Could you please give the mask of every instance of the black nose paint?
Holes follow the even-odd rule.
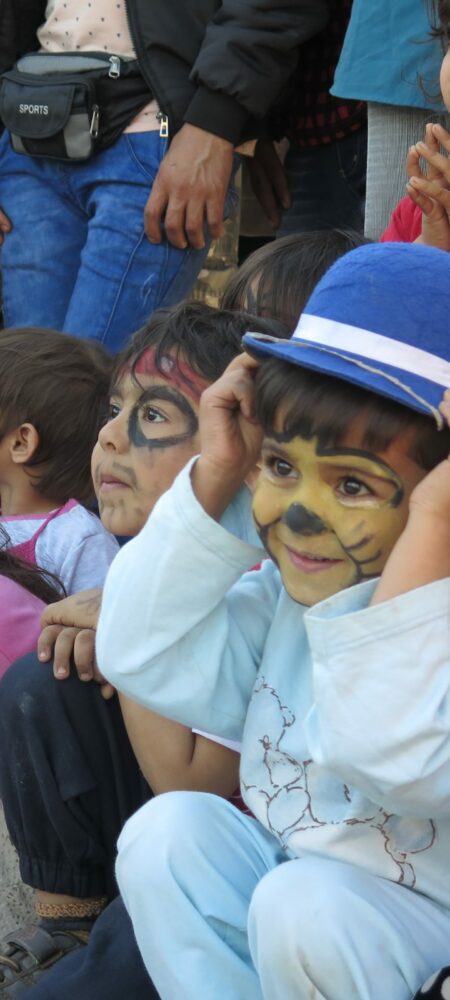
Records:
[[[290,530],[296,533],[304,535],[316,535],[324,532],[328,530],[323,521],[317,516],[302,505],[298,503],[293,503],[285,514],[281,518],[281,523],[285,524]]]

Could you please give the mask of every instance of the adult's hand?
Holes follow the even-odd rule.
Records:
[[[0,208],[0,247],[4,240],[4,237],[12,230],[12,225],[10,220],[4,211]]]
[[[205,246],[204,226],[206,221],[212,239],[216,239],[222,234],[224,204],[233,164],[233,147],[232,143],[193,125],[185,124],[174,138],[161,164],[145,208],[144,218],[145,230],[150,241],[157,244],[162,241],[162,226],[170,243],[177,248],[184,249],[189,245],[197,250]]]
[[[254,157],[248,158],[248,170],[253,191],[270,222],[274,230],[278,229],[280,224],[282,211],[288,209],[292,203],[285,171],[281,161],[272,142],[268,140],[259,140],[256,146]]]

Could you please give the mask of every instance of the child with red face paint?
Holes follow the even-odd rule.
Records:
[[[18,849],[23,880],[37,889],[38,926],[27,935],[15,934],[3,966],[8,986],[22,976],[21,962],[27,962],[27,950],[46,942],[48,964],[80,945],[80,937],[116,890],[112,870],[117,836],[126,817],[152,794],[172,788],[199,788],[230,797],[238,786],[238,745],[171,723],[128,699],[102,698],[98,686],[80,683],[75,671],[70,677],[70,655],[73,651],[81,681],[94,677],[93,639],[102,591],[94,589],[57,603],[53,610],[74,627],[46,629],[39,645],[44,662],[55,645],[54,674],[65,682],[56,684],[50,667],[38,666],[33,655],[14,665],[0,688],[0,739],[10,738],[0,765],[0,786],[11,836]],[[154,314],[147,327],[137,333],[117,362],[110,392],[108,419],[100,431],[92,456],[92,471],[102,522],[109,531],[124,535],[136,535],[160,495],[170,486],[176,474],[199,448],[198,411],[201,392],[240,350],[241,336],[249,326],[269,333],[269,324],[265,320],[192,304]],[[252,530],[246,497],[239,515],[245,530]],[[26,981],[31,985],[42,971],[38,961]],[[26,696],[29,708],[24,716],[18,708]],[[68,750],[62,760],[57,749],[64,745]],[[11,961],[18,963],[19,974],[11,971]],[[151,988],[144,971],[140,977]],[[103,695],[113,694],[103,686]]]
[[[450,349],[446,332],[450,303],[450,259],[434,248],[373,244],[353,251],[335,264],[313,292],[291,341],[276,341],[250,334],[243,339],[253,358],[235,360],[222,379],[202,396],[200,452],[161,499],[138,538],[120,553],[106,580],[97,638],[97,656],[109,681],[156,712],[242,741],[241,790],[258,823],[213,796],[179,792],[147,803],[126,825],[119,840],[118,881],[147,968],[162,997],[268,1000],[348,1000],[407,999],[446,957],[450,933],[448,776],[450,761],[447,717],[449,580],[441,579],[371,607],[376,580],[407,523],[410,506],[428,472],[447,458],[450,443],[438,405],[450,380]],[[259,452],[261,469],[253,499],[254,520],[270,558],[257,573],[242,575],[256,560],[256,550],[218,522]],[[145,569],[161,538],[167,539],[164,560],[157,559],[151,579]],[[170,575],[171,554],[183,553],[175,580]],[[164,902],[157,915],[151,905],[155,895]]]

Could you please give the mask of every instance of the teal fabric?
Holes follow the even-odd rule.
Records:
[[[354,0],[351,17],[331,92],[338,97],[360,99],[372,102],[430,109],[438,113],[446,110],[439,96],[439,71],[443,53],[439,40],[429,39],[430,26],[427,14],[426,0]]]

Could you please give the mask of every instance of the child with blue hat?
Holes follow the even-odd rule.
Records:
[[[376,579],[401,540],[410,513],[449,464],[450,434],[439,405],[450,382],[450,258],[432,248],[385,244],[361,247],[337,261],[313,292],[290,342],[250,333],[243,340],[247,351],[203,397],[200,416],[201,451],[160,500],[140,534],[117,556],[106,581],[96,649],[101,671],[121,692],[180,722],[242,741],[241,790],[253,816],[240,815],[229,803],[208,794],[177,792],[157,797],[128,821],[119,841],[118,880],[145,963],[161,996],[201,1000],[351,1000],[407,1000],[447,958],[450,936],[448,672],[450,581],[444,573],[391,589]],[[258,457],[260,469],[253,498],[253,516],[268,558],[257,572],[245,573],[262,558],[259,549],[226,530],[220,519]],[[409,548],[421,543],[421,529],[410,537]]]

